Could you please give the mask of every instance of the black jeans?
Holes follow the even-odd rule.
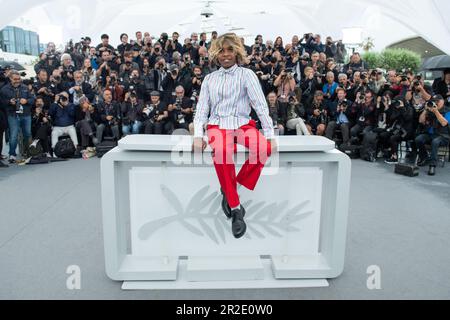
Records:
[[[439,135],[433,135],[425,133],[418,136],[415,138],[416,145],[419,150],[419,155],[421,159],[425,159],[427,156],[427,152],[425,146],[427,144],[431,144],[431,157],[430,166],[436,166],[439,147],[443,146],[447,146],[449,143],[449,139],[443,136]]]

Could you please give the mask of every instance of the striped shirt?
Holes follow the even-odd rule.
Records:
[[[251,69],[239,67],[236,63],[233,67],[226,69],[222,67],[218,70],[206,76],[202,84],[200,95],[194,120],[194,137],[203,137],[205,124],[214,125],[219,125],[220,129],[236,130],[243,126],[248,124],[250,120],[251,106],[255,110],[261,122],[264,134],[267,139],[274,139],[274,131],[273,122],[269,114],[268,106],[258,79],[256,75]],[[210,116],[208,120],[208,113]]]

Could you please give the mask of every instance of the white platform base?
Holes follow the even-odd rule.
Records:
[[[260,256],[250,256],[246,257],[189,257],[187,263],[187,270],[186,277],[188,281],[198,282],[209,281],[234,281],[257,280],[264,280],[264,267],[263,267]]]
[[[228,281],[217,281],[195,282],[188,281],[187,276],[187,260],[179,260],[179,272],[177,281],[127,281],[123,282],[122,289],[125,290],[180,290],[203,289],[257,289],[280,288],[302,288],[325,287],[329,286],[327,279],[287,280],[276,280],[274,277],[271,266],[271,259],[262,259],[262,263],[264,267],[264,280]]]

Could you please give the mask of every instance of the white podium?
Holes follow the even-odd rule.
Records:
[[[351,169],[351,161],[347,156],[334,148],[334,142],[322,137],[287,136],[278,138],[279,152],[270,158],[254,191],[239,187],[241,202],[246,209],[247,234],[242,239],[235,239],[231,232],[231,221],[227,220],[221,208],[220,186],[215,172],[209,146],[203,155],[191,153],[192,136],[132,135],[119,141],[119,146],[104,156],[101,162],[102,203],[106,272],[111,279],[124,282],[123,289],[260,288],[284,287],[327,286],[326,279],[337,277],[343,272]],[[237,173],[248,155],[244,147],[239,146],[235,160]]]

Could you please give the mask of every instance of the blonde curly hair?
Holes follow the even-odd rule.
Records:
[[[210,58],[214,63],[218,64],[218,56],[221,51],[225,45],[230,46],[232,50],[236,55],[236,60],[239,65],[245,64],[247,61],[247,54],[245,49],[242,43],[240,38],[234,33],[227,33],[222,35],[212,42],[211,47],[209,50],[209,54]]]

